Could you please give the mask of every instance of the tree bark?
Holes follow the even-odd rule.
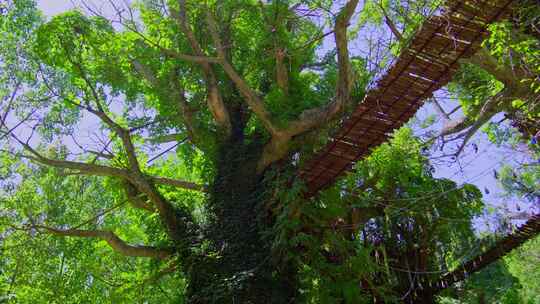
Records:
[[[210,241],[209,249],[202,253],[194,256],[187,262],[189,282],[187,295],[188,303],[292,303],[297,289],[294,274],[281,272],[272,264],[271,249],[272,236],[264,235],[271,222],[264,209],[266,197],[264,184],[261,177],[257,172],[257,164],[262,152],[262,144],[253,139],[247,140],[239,132],[227,142],[221,145],[214,184],[209,189],[209,212],[211,219],[204,232],[205,238]]]

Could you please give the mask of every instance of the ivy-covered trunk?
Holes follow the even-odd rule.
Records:
[[[417,285],[412,293],[411,291],[403,301],[403,303],[410,304],[429,304],[436,303],[434,294],[431,290],[427,289],[420,289]]]
[[[187,297],[189,303],[292,303],[296,289],[293,277],[276,271],[276,265],[272,265],[271,248],[272,236],[268,234],[272,220],[264,209],[267,198],[262,177],[256,173],[256,167],[261,151],[262,145],[254,140],[250,142],[241,136],[237,136],[221,146],[216,177],[209,194],[209,223],[204,232],[205,240],[208,240],[208,247],[203,253],[192,258],[188,266],[189,287]]]

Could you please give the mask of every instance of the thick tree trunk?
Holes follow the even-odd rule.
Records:
[[[189,282],[187,298],[189,303],[254,303],[258,304],[273,303],[292,303],[296,289],[294,276],[278,272],[272,263],[270,246],[273,237],[262,234],[268,231],[268,219],[264,210],[265,188],[260,177],[256,173],[257,162],[261,152],[261,145],[257,143],[245,143],[243,138],[238,138],[221,147],[216,177],[210,193],[209,210],[211,219],[205,232],[205,239],[210,241],[209,248],[204,253],[193,257],[186,265]]]
[[[424,290],[422,290],[422,292],[411,299],[409,303],[420,304],[431,304],[436,303],[434,294],[432,292]]]

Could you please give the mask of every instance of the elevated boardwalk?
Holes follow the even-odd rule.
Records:
[[[529,219],[525,224],[520,227],[514,232],[495,243],[490,249],[468,261],[461,265],[451,272],[444,275],[436,281],[425,284],[431,288],[431,291],[436,293],[450,286],[455,283],[466,279],[469,275],[479,271],[508,254],[513,250],[517,248],[527,241],[535,237],[540,234],[540,214],[537,214]]]
[[[320,190],[333,184],[336,178],[352,168],[354,163],[369,154],[371,149],[387,141],[392,131],[404,125],[432,94],[450,81],[458,69],[460,59],[472,56],[479,48],[487,34],[487,26],[510,13],[510,7],[514,0],[472,0],[462,1],[453,0],[447,1],[442,15],[430,17],[413,37],[410,43],[387,72],[366,95],[364,99],[344,121],[329,143],[314,156],[300,171],[300,176],[307,184],[307,197],[313,196]]]

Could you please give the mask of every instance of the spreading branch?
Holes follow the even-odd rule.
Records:
[[[77,68],[80,77],[82,78],[91,94],[91,96],[95,103],[96,109],[92,108],[87,101],[88,106],[83,106],[75,102],[71,102],[86,110],[97,117],[115,133],[116,133],[121,140],[125,150],[131,170],[135,173],[140,173],[140,167],[137,158],[135,148],[132,142],[129,130],[123,127],[108,116],[104,109],[102,99],[95,85],[88,77],[84,68],[80,62],[75,62],[72,58],[68,56],[68,60]],[[67,100],[71,99],[64,96],[60,96]]]
[[[338,69],[338,76],[335,100],[328,104],[319,108],[311,109],[304,111],[300,116],[298,120],[291,122],[286,132],[290,137],[295,136],[311,130],[325,124],[330,120],[334,119],[337,115],[345,109],[345,106],[351,103],[351,94],[353,86],[353,74],[350,59],[348,46],[347,29],[349,24],[358,4],[358,0],[351,0],[343,7],[337,17],[334,28],[334,35],[337,49]]]
[[[116,168],[103,165],[64,160],[53,159],[46,157],[27,144],[11,134],[14,139],[27,151],[33,155],[22,155],[20,156],[42,165],[51,167],[74,170],[76,173],[81,174],[95,176],[104,176],[115,177],[133,182],[137,180],[128,169]],[[204,191],[205,187],[195,183],[171,178],[145,175],[142,175],[143,179],[147,179],[154,183],[171,186],[188,190],[199,191]]]
[[[224,103],[219,90],[217,79],[210,63],[211,62],[199,62],[199,63],[203,70],[207,87],[208,94],[207,99],[207,104],[217,124],[223,128],[226,134],[230,134],[232,128],[229,114]],[[182,31],[188,40],[194,53],[200,57],[205,56],[204,52],[201,47],[189,25],[185,0],[178,0],[179,10],[177,10],[170,6],[171,13]],[[220,63],[219,59],[214,63]]]
[[[187,55],[187,54],[180,53],[176,51],[158,46],[161,52],[169,57],[183,61],[185,61],[197,63],[218,63],[220,62],[219,58],[214,57],[202,56]]]
[[[265,147],[261,158],[258,165],[258,171],[262,172],[267,166],[280,159],[287,153],[291,138],[302,134],[325,125],[330,121],[334,119],[345,110],[346,106],[352,102],[351,98],[351,94],[353,86],[353,76],[348,47],[347,28],[359,2],[358,0],[351,0],[343,7],[337,17],[334,28],[334,35],[337,48],[338,70],[338,76],[335,99],[331,102],[321,107],[306,110],[301,113],[298,119],[289,123],[287,128],[277,133]]]
[[[153,182],[158,184],[172,186],[188,190],[192,190],[201,192],[205,192],[206,191],[206,187],[202,185],[196,183],[175,179],[165,177],[161,177],[151,176],[150,178]]]
[[[152,213],[156,210],[155,209],[150,203],[149,205],[147,198],[141,193],[137,190],[135,186],[127,181],[124,181],[123,184],[124,189],[130,205],[135,208],[147,211]]]
[[[33,155],[22,155],[21,157],[31,160],[39,164],[52,167],[75,170],[76,172],[83,173],[87,175],[116,177],[125,179],[129,179],[129,172],[124,169],[117,168],[96,164],[91,164],[80,162],[54,159],[46,157],[37,151],[28,144],[20,140],[12,134],[12,137],[27,151]]]
[[[386,11],[382,2],[378,2],[378,4],[385,19],[385,22],[388,27],[397,40],[400,42],[404,41],[404,38],[402,34],[398,29],[396,25],[390,17],[388,13]]]
[[[189,215],[185,214],[181,219],[177,217],[177,211],[173,205],[164,198],[162,196],[155,187],[153,183],[164,184],[185,189],[201,191],[203,187],[193,183],[172,179],[160,177],[147,176],[140,173],[135,173],[129,170],[109,167],[99,165],[57,160],[46,158],[42,156],[34,150],[26,143],[20,142],[28,150],[34,151],[34,156],[29,158],[41,163],[50,166],[77,170],[79,172],[92,175],[109,176],[119,177],[132,183],[135,188],[143,194],[154,204],[172,239],[178,241],[182,240],[187,229],[186,228],[187,223],[182,221],[189,219]]]
[[[344,7],[338,15],[334,30],[334,34],[336,43],[339,71],[338,75],[336,99],[338,102],[344,104],[349,102],[353,84],[352,70],[350,62],[348,45],[347,28],[350,22],[352,16],[355,11],[359,1],[357,0],[350,0]]]
[[[505,87],[518,87],[522,84],[521,80],[525,79],[531,76],[526,70],[527,69],[515,68],[507,64],[500,61],[496,58],[491,55],[487,49],[481,48],[471,57],[467,59],[462,59],[461,62],[473,64],[483,69],[505,85]]]
[[[282,48],[276,46],[274,51],[275,55],[276,71],[276,80],[279,88],[286,94],[288,94],[289,87],[288,73],[289,73],[285,59],[287,54],[286,50]]]
[[[277,34],[279,32],[276,30],[282,23],[286,22],[283,20],[284,14],[279,14],[279,8],[277,8],[275,14],[273,14],[273,20],[268,19],[264,12],[264,8],[265,4],[261,1],[259,1],[259,6],[261,9],[261,13],[265,20],[266,30],[271,33],[272,37],[272,41],[273,45],[272,52],[274,56],[275,64],[275,78],[278,86],[282,91],[283,93],[287,95],[289,90],[289,72],[286,59],[287,57],[287,49],[280,44],[279,38]],[[291,10],[295,10],[292,7]]]
[[[135,22],[132,14],[130,22],[122,22],[121,20],[122,25],[140,37],[144,46],[148,46],[156,48],[164,55],[169,58],[188,62],[192,62],[201,65],[205,71],[208,88],[208,102],[209,108],[219,126],[222,126],[227,134],[230,132],[230,122],[228,114],[219,94],[216,78],[211,71],[211,64],[219,63],[219,59],[215,57],[206,56],[200,47],[196,50],[196,55],[183,54],[175,50],[163,47],[142,33],[136,26],[132,26]],[[143,76],[152,83],[158,78],[148,73],[142,73]],[[178,16],[178,11],[174,8],[169,6],[169,9],[173,15]],[[140,62],[132,62],[136,70],[141,68]],[[180,23],[181,27],[185,32],[188,28],[181,25],[186,23]],[[191,33],[190,42],[196,41]],[[186,1],[179,1],[181,8],[182,4]]]
[[[218,28],[210,10],[207,10],[207,21],[209,30],[217,52],[220,63],[225,72],[238,89],[253,112],[262,123],[263,125],[272,136],[280,136],[281,131],[276,127],[271,114],[267,109],[263,101],[258,95],[237,72],[228,60],[220,37],[218,32]]]
[[[180,121],[185,127],[190,141],[201,149],[204,148],[202,144],[206,135],[203,129],[197,126],[194,115],[195,111],[189,106],[186,98],[184,88],[180,85],[180,80],[177,74],[177,70],[173,69],[169,75],[168,84],[168,89],[167,93],[170,100],[174,103],[178,110]],[[155,73],[150,67],[137,60],[132,60],[132,66],[152,87],[156,88],[160,86],[160,82]],[[157,137],[155,141],[151,139],[152,143],[163,143],[173,141],[175,141],[175,135],[172,134],[167,136]],[[228,131],[228,126],[224,128]],[[217,92],[217,89],[212,91]]]
[[[516,110],[512,108],[512,101],[517,99],[528,100],[532,100],[539,94],[534,94],[527,85],[520,80],[530,77],[524,69],[518,68],[514,68],[507,64],[502,63],[492,56],[488,50],[482,48],[470,58],[461,60],[462,63],[473,64],[481,68],[493,76],[494,78],[503,83],[504,87],[502,91],[486,100],[475,117],[465,116],[453,120],[449,120],[450,113],[445,115],[445,124],[439,136],[443,138],[450,135],[456,135],[452,140],[463,139],[454,156],[458,156],[461,153],[468,142],[484,124],[488,122],[499,112],[506,111],[510,113]]]
[[[171,256],[173,253],[172,249],[159,248],[148,246],[129,245],[124,240],[120,239],[117,235],[110,231],[98,230],[65,229],[61,229],[40,225],[36,225],[32,227],[48,233],[59,236],[67,236],[87,238],[97,238],[106,241],[113,250],[125,256],[136,257],[144,257],[161,259],[165,259]]]
[[[179,210],[161,195],[152,181],[143,174],[140,168],[136,153],[135,147],[131,139],[130,131],[112,120],[105,112],[101,104],[101,101],[96,89],[93,85],[87,78],[81,65],[77,65],[84,80],[92,93],[95,102],[97,106],[97,111],[88,107],[88,111],[95,115],[99,118],[116,133],[121,140],[129,163],[129,171],[127,180],[131,182],[134,187],[148,198],[155,206],[162,221],[166,227],[169,235],[174,241],[179,242],[184,241],[188,230],[187,226],[190,219],[189,214],[183,210]],[[178,84],[177,76],[175,72],[173,75],[173,84]],[[183,213],[181,217],[176,216],[180,213]]]
[[[156,137],[147,138],[146,140],[154,144],[163,144],[171,142],[179,142],[185,140],[185,135],[181,133],[172,133],[174,134],[170,134],[155,136]]]
[[[455,155],[457,156],[461,153],[465,146],[472,137],[484,124],[488,122],[501,110],[501,106],[503,102],[509,100],[504,91],[503,92],[487,100],[479,112],[476,118],[471,118],[465,116],[459,119],[448,121],[443,128],[440,135],[442,137],[462,132],[455,139],[463,138],[463,139]]]
[[[450,115],[447,113],[446,113],[444,109],[438,101],[436,97],[432,97],[431,100],[433,103],[435,107],[435,110],[442,116],[445,121],[447,121],[450,119]]]

